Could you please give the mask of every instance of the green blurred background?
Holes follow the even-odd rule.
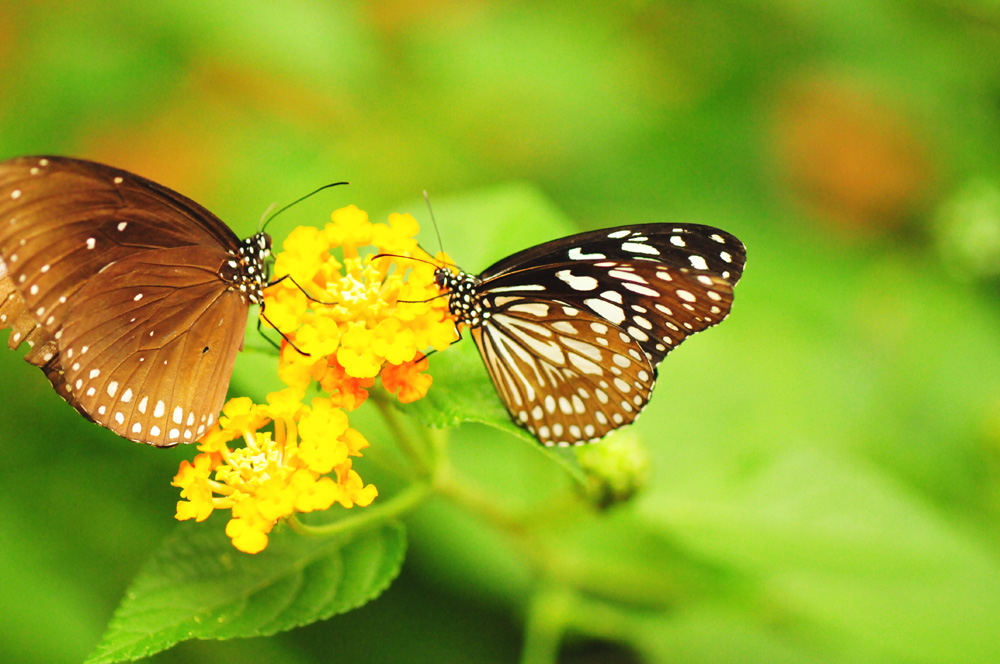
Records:
[[[324,224],[331,210],[352,201],[382,220],[388,211],[412,211],[426,224],[418,193],[429,190],[449,253],[473,271],[542,237],[537,227],[514,219],[498,234],[496,212],[547,207],[580,228],[663,221],[717,224],[745,240],[750,258],[730,321],[690,342],[665,361],[651,407],[635,428],[653,457],[650,485],[632,504],[564,526],[548,535],[565,568],[592,580],[588,594],[608,601],[610,620],[580,625],[564,644],[564,662],[1000,662],[1000,289],[1000,8],[986,0],[642,2],[282,2],[7,2],[0,5],[0,157],[45,153],[87,157],[127,168],[184,192],[248,235],[266,208],[342,178],[353,183],[298,207],[270,228],[278,240],[295,224]],[[0,661],[76,662],[91,652],[133,575],[171,529],[176,492],[168,481],[190,449],[157,451],[126,442],[80,418],[16,352],[0,352]],[[533,583],[519,556],[489,527],[439,500],[410,518],[410,554],[401,577],[381,598],[356,612],[269,639],[185,643],[153,659],[158,662],[515,662]],[[468,425],[454,435],[455,467],[502,504],[530,508],[563,482],[549,458],[498,432]],[[233,392],[260,392],[268,387],[244,356],[234,377]],[[379,422],[361,413],[358,425],[378,446]],[[366,479],[380,477],[372,456],[358,465]]]

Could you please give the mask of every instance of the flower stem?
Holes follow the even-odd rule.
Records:
[[[559,647],[572,600],[572,593],[566,589],[557,587],[541,587],[532,598],[527,617],[525,640],[520,664],[553,664],[558,661]]]
[[[329,537],[377,525],[396,518],[411,510],[423,501],[432,491],[427,483],[414,483],[392,498],[382,502],[378,502],[366,508],[358,514],[328,524],[318,525],[309,525],[302,522],[297,516],[293,515],[286,520],[291,528],[302,535],[317,537]]]
[[[394,406],[388,402],[389,397],[384,391],[372,389],[371,397],[401,449],[416,469],[419,475],[426,478],[433,476],[436,465],[428,446],[425,442],[419,442],[413,437]]]
[[[454,504],[471,513],[475,514],[499,528],[512,533],[520,533],[524,531],[526,525],[524,520],[506,511],[497,508],[495,504],[467,484],[456,479],[449,470],[443,469],[436,478],[434,485],[437,494],[449,500]]]

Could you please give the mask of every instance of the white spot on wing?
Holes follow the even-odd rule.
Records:
[[[577,276],[572,274],[570,270],[567,269],[556,272],[556,277],[563,281],[573,289],[579,291],[590,291],[596,289],[599,285],[598,279],[588,276]]]
[[[698,255],[689,255],[689,261],[695,269],[704,270],[708,269],[707,263],[703,257]]]
[[[560,321],[562,320],[551,323],[552,328],[562,333],[567,334],[577,334],[577,331],[573,324],[567,321]]]
[[[584,254],[580,247],[571,248],[568,253],[568,257],[572,260],[599,260],[607,257],[603,254],[598,253],[590,254]]]
[[[642,254],[653,255],[657,256],[661,254],[655,247],[637,242],[624,242],[622,245],[622,249],[627,252]]]
[[[657,297],[661,294],[659,292],[645,286],[635,283],[625,282],[622,284],[626,289],[639,294],[651,297]]]
[[[500,287],[490,289],[491,294],[507,292],[534,291],[544,291],[545,287],[539,284],[528,284],[524,285],[520,285]]]
[[[567,356],[570,364],[571,364],[577,369],[585,374],[594,375],[601,375],[603,372],[600,366],[581,356],[575,353],[568,353]]]
[[[548,316],[548,305],[536,302],[530,302],[528,303],[520,303],[509,307],[507,311],[519,313],[525,313],[540,318],[544,318]]]
[[[594,298],[589,298],[583,302],[602,317],[614,324],[618,325],[625,320],[625,311],[620,307],[602,299]]]

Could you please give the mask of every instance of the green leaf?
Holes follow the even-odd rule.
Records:
[[[940,510],[864,462],[806,447],[790,451],[721,491],[707,486],[698,498],[677,495],[665,486],[640,505],[651,524],[660,524],[679,544],[701,558],[746,574],[762,587],[769,609],[784,624],[838,635],[844,644],[878,654],[878,661],[936,662],[1000,662],[1000,575],[991,543],[977,538],[966,526],[949,522]]]
[[[514,424],[499,398],[471,339],[466,339],[445,351],[432,357],[430,371],[434,381],[426,397],[411,404],[399,406],[407,413],[416,417],[424,424],[435,427],[452,427],[464,422],[477,422],[489,425],[529,441],[536,440],[523,429]]]
[[[410,404],[401,404],[393,398],[392,403],[403,412],[414,417],[424,425],[438,428],[455,426],[468,422],[482,423],[511,435],[539,450],[550,450],[550,458],[555,458],[579,485],[585,483],[584,475],[571,451],[564,449],[543,448],[533,436],[524,429],[514,424],[499,398],[483,364],[474,343],[469,339],[453,346],[445,352],[433,355],[430,372],[435,381],[424,398]]]
[[[715,664],[827,664],[852,660],[820,655],[809,645],[796,640],[795,636],[773,629],[763,621],[747,615],[728,603],[710,600],[683,606],[675,610],[635,616],[634,639],[645,661],[675,664],[699,664],[706,661]]]
[[[274,534],[266,551],[253,556],[236,551],[220,528],[184,524],[137,576],[99,645],[86,662],[92,664],[133,660],[153,654],[188,639],[219,639],[268,635],[328,618],[364,605],[384,591],[399,572],[406,546],[404,529],[398,525],[388,525],[347,538],[310,538],[288,531]]]

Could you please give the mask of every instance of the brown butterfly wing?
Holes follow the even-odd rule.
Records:
[[[12,327],[8,344],[15,348],[25,342],[31,347],[24,359],[41,368],[58,393],[86,417],[130,439],[163,447],[193,440],[204,432],[222,405],[237,352],[241,346],[250,299],[258,295],[264,271],[265,238],[261,235],[259,253],[244,265],[246,247],[219,218],[186,197],[126,171],[86,161],[54,157],[23,157],[0,162],[0,329]]]
[[[162,446],[195,441],[210,426],[223,403],[237,354],[241,348],[249,306],[245,297],[222,282],[216,272],[199,266],[227,261],[227,254],[200,247],[181,247],[140,253],[116,262],[76,294],[69,310],[66,324],[57,335],[60,380],[70,392],[70,402],[90,419],[131,440]]]
[[[67,302],[89,279],[108,266],[141,250],[196,245],[214,246],[236,252],[240,241],[220,219],[190,199],[131,173],[92,162],[54,157],[22,157],[0,162],[0,260],[4,261],[12,283],[19,291],[33,317],[53,334],[61,325]]]

